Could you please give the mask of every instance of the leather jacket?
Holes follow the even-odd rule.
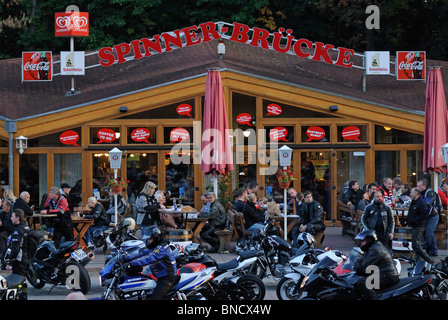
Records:
[[[399,278],[399,275],[394,263],[393,259],[387,248],[379,241],[375,241],[367,250],[354,264],[353,270],[354,269],[358,275],[367,276],[366,269],[371,265],[378,266],[381,278],[386,276]]]
[[[323,209],[319,202],[315,201],[314,199],[311,203],[305,202],[302,204],[301,209],[301,223],[305,225],[307,225],[307,230],[311,230],[313,226],[317,224],[321,225],[324,230],[325,226],[323,222]]]
[[[366,229],[376,231],[376,227],[378,219],[382,219],[383,229],[385,234],[389,234],[394,232],[394,221],[392,213],[390,207],[381,202],[380,204],[373,202],[367,206],[366,205],[365,211],[361,218],[361,222]]]
[[[426,220],[427,222],[429,212],[429,208],[426,202],[422,197],[423,196],[419,196],[416,200],[412,200],[409,208],[407,221],[409,226],[413,227],[422,226],[426,225]]]
[[[152,273],[155,277],[159,279],[166,276],[170,276],[177,275],[177,265],[173,253],[169,244],[164,241],[153,249],[146,249],[141,251],[137,255],[131,256],[127,256],[124,261],[130,261],[130,266],[144,266],[149,265]]]

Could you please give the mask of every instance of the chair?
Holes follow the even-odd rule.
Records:
[[[237,239],[241,238],[247,235],[251,235],[253,233],[250,231],[246,231],[245,226],[245,221],[244,216],[242,213],[235,210],[232,210],[234,214],[233,217],[233,229],[237,236]]]

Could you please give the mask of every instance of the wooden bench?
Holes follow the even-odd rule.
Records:
[[[241,238],[247,235],[251,235],[252,233],[251,232],[246,230],[245,228],[245,224],[244,215],[240,212],[236,211],[235,209],[231,210],[233,214],[232,224],[233,236],[236,241]]]
[[[231,250],[230,244],[233,233],[233,232],[227,229],[222,229],[224,230],[218,230],[213,233],[218,237],[220,244],[218,251],[220,253],[229,253]]]

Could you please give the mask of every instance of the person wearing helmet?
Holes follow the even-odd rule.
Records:
[[[150,226],[148,232],[148,237],[146,241],[146,245],[147,249],[143,250],[136,255],[132,256],[127,256],[124,260],[129,262],[130,266],[144,266],[149,265],[152,273],[157,279],[157,285],[151,296],[151,300],[162,300],[171,289],[172,287],[176,285],[179,280],[179,276],[177,274],[177,264],[169,243],[163,238],[162,233],[157,226]]]
[[[382,290],[393,285],[399,281],[399,275],[394,263],[393,259],[389,251],[377,238],[375,231],[371,230],[364,230],[355,237],[355,241],[363,252],[363,254],[358,258],[354,264],[353,269],[360,277],[355,284],[355,286],[360,292],[363,298],[367,300],[374,300],[378,299],[375,289],[380,289]],[[367,278],[372,275],[366,270],[371,268],[371,266],[376,266],[379,273],[379,287],[374,288],[377,283],[372,283]]]

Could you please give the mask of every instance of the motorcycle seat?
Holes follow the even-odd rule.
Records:
[[[397,290],[414,281],[422,277],[407,277],[405,278],[400,278],[398,282],[392,286],[381,290],[378,290],[379,293],[385,293],[383,292],[393,291]]]
[[[59,248],[60,251],[62,251],[75,245],[77,243],[74,241],[68,241],[60,243]]]
[[[8,287],[8,289],[14,289],[18,288],[18,286],[24,283],[26,279],[25,277],[17,274],[9,274],[5,279],[7,283]]]
[[[237,267],[239,263],[238,262],[236,258],[225,263],[219,264],[217,264],[217,270],[224,271],[235,268]]]
[[[261,250],[250,250],[248,251],[244,251],[239,254],[239,255],[241,259],[239,260],[244,260],[249,258],[262,256],[265,253]]]

